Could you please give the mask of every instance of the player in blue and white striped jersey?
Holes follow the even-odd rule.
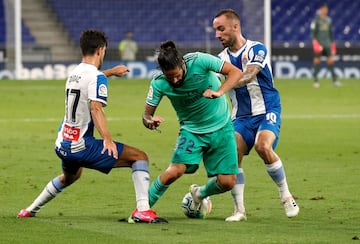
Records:
[[[246,220],[246,215],[243,196],[245,179],[241,164],[243,156],[248,154],[253,147],[265,163],[266,170],[277,186],[280,194],[280,198],[288,217],[294,217],[298,215],[299,208],[289,190],[282,161],[274,151],[278,141],[281,123],[281,108],[279,92],[274,86],[270,61],[266,47],[262,43],[244,39],[241,32],[240,19],[237,13],[231,9],[226,9],[219,12],[215,17],[213,23],[213,27],[216,33],[216,38],[221,42],[225,49],[219,55],[220,58],[230,62],[243,71],[243,76],[236,88],[230,90],[229,94],[232,104],[232,118],[236,133],[237,142],[239,173],[237,176],[236,186],[231,190],[235,205],[235,209],[234,214],[226,219],[226,221],[237,221]],[[213,97],[220,95],[213,91]]]
[[[107,175],[113,168],[128,167],[132,168],[132,176],[136,198],[136,208],[128,219],[129,223],[168,223],[165,219],[159,218],[156,213],[150,207],[148,198],[149,178],[149,162],[147,154],[139,149],[120,142],[114,141],[111,136],[103,107],[107,106],[108,88],[108,81],[107,77],[112,75],[121,76],[126,75],[129,71],[126,66],[120,65],[104,71],[98,71],[102,66],[107,46],[107,38],[104,32],[89,29],[82,32],[80,39],[80,45],[82,53],[81,63],[71,72],[66,82],[65,91],[65,116],[59,128],[58,135],[55,145],[55,152],[62,162],[62,173],[49,181],[43,190],[33,202],[26,208],[20,211],[18,218],[35,217],[43,206],[80,178],[84,168],[94,169]],[[95,139],[94,134],[95,128],[99,133],[102,139]]]

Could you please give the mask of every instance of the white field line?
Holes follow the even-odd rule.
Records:
[[[326,114],[300,114],[294,115],[288,114],[290,115],[284,115],[283,114],[282,119],[333,119],[356,119],[360,118],[360,114],[330,114],[332,115]],[[54,122],[58,122],[60,123],[62,118],[7,118],[0,118],[0,123],[35,123]],[[110,121],[141,121],[141,117],[108,117],[107,120]],[[178,120],[175,118],[168,118],[165,120],[170,121]]]

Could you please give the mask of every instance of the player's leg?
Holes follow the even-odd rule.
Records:
[[[330,71],[333,83],[335,87],[343,86],[341,82],[337,80],[337,78],[334,67],[334,60],[332,54],[331,56],[331,52],[330,47],[328,51],[327,49],[328,54],[327,57],[327,64]]]
[[[313,77],[314,81],[313,85],[315,88],[319,88],[320,86],[320,84],[318,80],[318,74],[320,69],[320,65],[321,59],[320,61],[321,54],[314,54],[313,63]]]
[[[236,177],[236,185],[232,188],[231,193],[234,203],[234,210],[233,214],[225,219],[227,221],[239,221],[246,220],[246,212],[244,204],[244,196],[245,180],[244,171],[242,167],[242,160],[244,156],[248,154],[252,147],[254,143],[255,135],[253,131],[250,127],[248,120],[237,119],[233,122],[234,124],[236,138],[238,161],[239,172]]]
[[[274,149],[277,145],[281,121],[278,113],[271,113],[266,114],[264,122],[260,125],[259,130],[256,136],[255,143],[255,150],[263,160],[265,164],[266,169],[269,175],[275,183],[277,185],[280,196],[281,201],[284,206],[287,217],[294,217],[298,215],[299,209],[290,191],[287,183],[285,171],[281,160],[278,156],[274,151]]]
[[[168,187],[185,173],[186,169],[186,165],[182,164],[181,164],[171,163],[168,168],[154,180],[150,187],[149,192],[149,198],[150,206],[153,206],[165,192],[168,188]]]
[[[19,218],[30,217],[34,217],[46,203],[47,203],[53,199],[67,187],[73,183],[78,179],[79,179],[82,173],[82,167],[78,167],[76,174],[64,171],[62,172],[64,173],[54,178],[47,184],[43,190],[33,202],[33,203],[26,208],[21,210],[17,217]]]
[[[132,168],[132,178],[134,186],[136,198],[136,209],[139,211],[145,211],[150,209],[148,198],[148,193],[150,177],[149,172],[149,162],[147,154],[143,151],[137,148],[128,145],[122,144],[117,142],[119,153],[119,157],[114,166],[114,168],[119,167],[128,167]]]
[[[149,170],[149,160],[147,154],[143,151],[135,147],[130,146],[122,143],[116,142],[119,154],[120,155],[113,167],[115,168],[120,167],[132,167],[132,178],[134,186],[136,198],[136,208],[128,219],[128,223],[167,223],[166,220],[157,216],[156,212],[150,209],[149,198],[149,183],[150,179]]]
[[[205,185],[199,186],[195,184],[190,186],[190,191],[194,200],[195,206],[201,204],[203,199],[209,196],[223,193],[230,190],[234,187],[236,180],[236,176],[239,172],[238,165],[235,134],[231,123],[229,123],[220,130],[216,132],[207,134],[203,139],[206,143],[208,147],[204,151],[203,161],[209,178],[212,177]]]
[[[176,146],[172,158],[172,162],[166,170],[159,176],[158,176],[150,186],[149,195],[150,206],[153,206],[164,193],[168,189],[169,185],[175,181],[185,173],[194,173],[198,168],[201,159],[202,153],[201,155],[202,146],[201,141],[198,140],[197,136],[188,131],[184,130],[180,130],[179,135],[177,139]]]

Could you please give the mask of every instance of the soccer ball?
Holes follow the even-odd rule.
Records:
[[[207,197],[202,200],[202,204],[200,205],[199,209],[195,209],[194,206],[194,201],[192,197],[191,193],[186,193],[182,200],[181,207],[185,215],[190,218],[198,218],[202,219],[206,218],[206,216],[210,214],[212,207],[212,203],[210,199],[210,197]]]

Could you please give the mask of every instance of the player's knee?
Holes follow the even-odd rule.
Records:
[[[221,187],[224,192],[227,191],[231,190],[235,185],[236,181],[236,175],[222,175],[219,177],[218,175],[217,180],[217,182],[220,187]]]
[[[320,65],[320,58],[314,58],[314,64],[318,65],[319,63]]]
[[[329,65],[333,65],[334,64],[334,60],[331,58],[330,57],[327,61],[328,66]]]
[[[161,176],[161,182],[166,185],[170,184],[177,180],[179,178],[185,173],[186,167],[185,165],[179,164],[171,164]]]
[[[256,151],[260,156],[264,156],[268,154],[272,150],[271,145],[270,145],[267,143],[263,141],[261,141],[257,142],[254,146]]]
[[[145,151],[139,150],[139,160],[144,160],[148,161],[149,160],[148,157],[147,153]]]
[[[80,178],[82,174],[82,168],[79,168],[79,169],[75,175],[67,173],[63,173],[60,177],[60,182],[67,186],[71,185],[72,184]]]

